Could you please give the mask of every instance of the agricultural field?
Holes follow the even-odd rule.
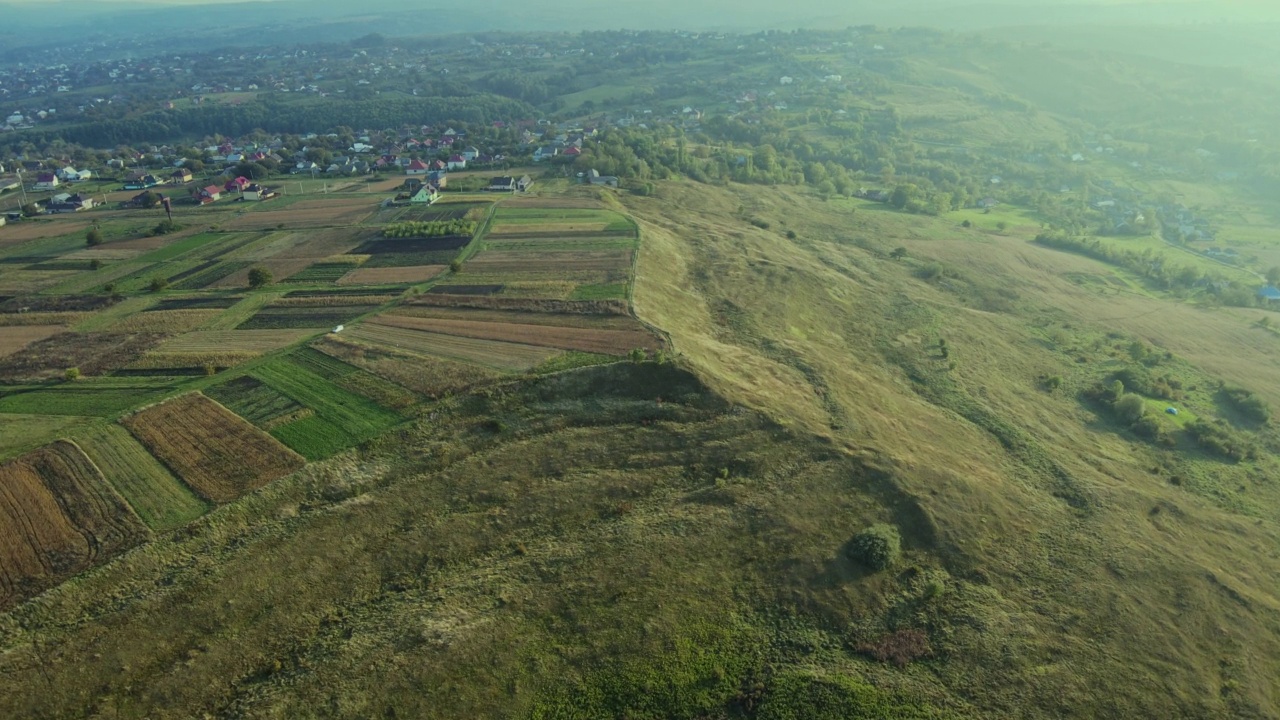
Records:
[[[300,201],[278,209],[268,204],[251,210],[225,224],[227,228],[233,230],[264,230],[288,228],[317,228],[358,224],[372,215],[376,208],[377,201],[374,197],[340,196],[318,200],[311,199]]]
[[[5,608],[142,541],[147,535],[147,529],[124,501],[112,491],[98,469],[77,446],[69,442],[60,441],[0,465],[0,608]]]
[[[446,265],[459,256],[461,250],[471,242],[471,236],[446,236],[427,238],[389,238],[377,237],[369,239],[349,252],[353,255],[367,255],[368,259],[360,266],[363,268],[383,268],[434,265]]]
[[[88,417],[113,417],[129,408],[172,391],[176,387],[174,378],[163,376],[152,378],[123,377],[91,378],[51,385],[0,387],[0,413],[27,415],[58,415]]]
[[[65,327],[58,325],[31,325],[29,326],[12,326],[0,327],[0,357],[10,355],[21,350],[31,343],[42,340],[65,330]]]
[[[301,467],[306,462],[303,458],[222,406],[198,393],[190,393],[161,404],[152,406],[121,420],[122,424],[157,458],[206,501],[219,504],[229,502]]]
[[[637,323],[632,329],[617,329],[570,327],[517,322],[521,318],[514,314],[505,322],[450,318],[415,317],[389,313],[374,318],[371,322],[390,327],[418,330],[484,340],[494,340],[563,349],[622,356],[635,349],[657,350],[662,347],[661,341]]]
[[[442,273],[447,269],[447,265],[422,265],[420,266],[383,267],[363,267],[354,269],[340,276],[336,281],[336,285],[380,285],[415,284],[429,281]]]
[[[96,424],[98,420],[81,416],[34,414],[0,413],[0,462],[48,443],[60,437],[69,437],[81,428]]]
[[[404,352],[438,357],[458,362],[472,363],[502,371],[515,372],[526,371],[556,355],[558,351],[550,348],[489,340],[474,339],[385,325],[376,318],[347,330],[344,334],[358,341],[377,346],[385,346]]]
[[[313,329],[326,329],[349,322],[377,308],[377,304],[340,304],[306,305],[285,304],[279,301],[262,309],[250,318],[237,327],[241,330],[267,330],[308,328]]]
[[[437,399],[495,381],[501,377],[501,373],[482,366],[409,353],[384,345],[365,344],[347,335],[327,335],[312,342],[311,347],[429,399]]]
[[[201,516],[208,510],[208,506],[156,459],[122,426],[113,423],[98,425],[75,435],[75,442],[100,470],[105,478],[128,503],[148,527],[155,532],[163,532],[183,525]]]
[[[24,348],[0,359],[0,378],[7,382],[32,382],[49,380],[61,377],[68,368],[78,368],[83,376],[98,375],[128,364],[138,358],[162,340],[164,336],[157,333],[119,333],[97,332],[86,333],[62,332],[31,343]]]

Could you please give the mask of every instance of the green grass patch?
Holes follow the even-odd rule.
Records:
[[[73,432],[79,427],[96,421],[83,417],[58,415],[14,414],[0,414],[0,462],[47,443],[57,438]]]
[[[54,415],[93,417],[112,417],[130,408],[144,403],[171,388],[169,387],[158,388],[145,384],[138,386],[98,387],[70,383],[45,388],[23,389],[7,392],[0,397],[0,413]]]
[[[142,520],[154,531],[162,532],[184,525],[201,516],[208,510],[208,505],[177,479],[124,428],[116,424],[98,425],[75,437],[75,441],[94,462],[113,486],[126,500]]]
[[[266,427],[274,420],[303,410],[303,406],[257,379],[247,376],[241,376],[203,390],[204,394],[259,427]]]
[[[216,242],[221,236],[210,234],[199,234],[177,240],[163,247],[141,256],[137,260],[143,262],[159,262],[171,260],[179,256],[208,244]]]
[[[271,435],[310,461],[323,460],[361,441],[325,417],[313,415],[270,429]]]
[[[595,353],[569,351],[551,358],[532,369],[531,372],[535,374],[546,374],[579,368],[618,362],[617,357]]]

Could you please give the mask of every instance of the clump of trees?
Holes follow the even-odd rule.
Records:
[[[1270,418],[1270,410],[1268,405],[1260,396],[1244,388],[1227,386],[1222,388],[1218,395],[1224,404],[1234,411],[1247,421],[1259,424],[1266,424]]]
[[[384,226],[382,233],[384,237],[405,239],[410,238],[456,236],[470,236],[476,231],[477,225],[476,221],[464,220],[418,221],[395,223]]]
[[[1222,302],[1233,305],[1249,305],[1253,303],[1253,295],[1249,292],[1229,292],[1232,288],[1220,278],[1208,275],[1197,268],[1189,266],[1178,266],[1168,262],[1164,255],[1156,253],[1149,248],[1139,251],[1126,249],[1095,239],[1080,238],[1060,232],[1043,232],[1034,239],[1036,243],[1055,249],[1082,255],[1126,269],[1139,275],[1161,288],[1189,290],[1202,286],[1210,287],[1218,294]]]
[[[248,273],[248,281],[249,287],[256,289],[273,283],[273,274],[265,267],[258,266],[251,269]]]
[[[102,231],[97,226],[93,226],[86,234],[86,245],[90,247],[101,245],[104,241],[104,237]]]
[[[893,566],[901,555],[901,537],[896,527],[886,524],[876,524],[856,534],[849,545],[848,554],[852,559],[876,571],[883,571]]]

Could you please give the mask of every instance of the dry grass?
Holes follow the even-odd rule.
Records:
[[[373,318],[369,322],[386,326],[442,333],[462,337],[509,342],[587,352],[616,355],[624,355],[637,348],[656,350],[662,347],[661,340],[643,329],[626,330],[564,327],[503,322],[414,317],[392,314],[386,314]]]
[[[0,327],[0,358],[15,353],[33,342],[44,339],[64,330],[66,326],[58,325],[28,325],[24,326],[14,326]]]
[[[492,370],[472,364],[454,362],[396,351],[388,347],[363,344],[345,336],[327,335],[314,342],[311,347],[432,399],[437,399],[494,381],[501,375]]]
[[[211,330],[191,332],[165,341],[156,349],[156,353],[169,354],[257,353],[270,352],[292,344],[315,333],[311,330],[301,329],[262,329],[260,330]]]
[[[225,352],[210,350],[193,352],[149,352],[125,367],[130,370],[154,370],[200,368],[230,368],[260,357],[262,353],[254,352]]]
[[[59,236],[84,231],[91,225],[89,221],[77,218],[60,219],[52,219],[30,220],[7,224],[0,229],[0,249],[24,242],[37,239]]]
[[[341,285],[368,285],[414,283],[424,282],[437,276],[448,268],[443,265],[427,265],[423,266],[388,267],[382,268],[357,268],[348,273],[338,280],[336,284]]]
[[[270,436],[199,393],[192,393],[149,408],[121,420],[134,436],[171,470],[204,498],[215,503],[229,502],[303,466],[306,461]]]
[[[35,293],[58,284],[79,274],[82,271],[8,269],[0,271],[0,293],[15,294]]]
[[[162,335],[154,333],[112,333],[98,332],[90,333],[62,332],[36,341],[0,360],[0,376],[11,381],[43,381],[60,378],[68,368],[77,367],[84,376],[95,376],[128,365],[162,339]]]
[[[158,333],[170,335],[188,332],[195,330],[219,315],[223,311],[218,309],[168,310],[143,312],[128,316],[106,328],[112,332],[135,333]]]
[[[0,327],[15,327],[33,325],[64,325],[69,326],[74,325],[92,314],[91,313],[77,312],[30,312],[28,313],[0,313]]]
[[[399,351],[431,356],[508,371],[526,371],[556,355],[557,351],[542,347],[460,337],[375,324],[366,322],[345,331],[344,335],[363,343]]]

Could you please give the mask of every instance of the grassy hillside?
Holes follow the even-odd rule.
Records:
[[[314,464],[0,617],[0,714],[17,717],[120,716],[529,717],[837,718],[1271,717],[1278,711],[1280,600],[1266,579],[1280,573],[1272,432],[1234,415],[1215,388],[1222,379],[1280,403],[1280,384],[1266,360],[1280,339],[1253,325],[1255,310],[1207,310],[1173,301],[1100,263],[1031,244],[1034,224],[961,228],[962,216],[921,219],[857,201],[823,201],[790,190],[668,182],[649,198],[602,195],[641,227],[634,306],[642,319],[669,332],[677,364],[626,363],[508,381],[443,401],[420,419],[370,444]],[[1181,386],[1179,399],[1144,398],[1155,413],[1171,402],[1185,409],[1158,444],[1129,431],[1089,390],[1138,365]],[[1214,456],[1180,428],[1190,419],[1222,417],[1260,450],[1241,462]],[[898,528],[903,555],[884,572],[858,559],[859,533],[880,522]]]

